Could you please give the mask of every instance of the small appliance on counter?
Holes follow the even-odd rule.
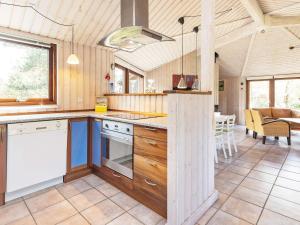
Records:
[[[108,105],[108,101],[107,97],[99,96],[101,97],[96,97],[95,112],[107,112]]]

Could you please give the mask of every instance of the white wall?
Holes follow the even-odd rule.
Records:
[[[148,71],[147,74],[145,82],[149,79],[153,79],[155,81],[154,86],[154,87],[159,94],[165,90],[172,90],[172,75],[175,74],[181,74],[181,58],[179,58],[175,60],[151,71]],[[196,51],[193,52],[188,54],[184,56],[184,74],[187,75],[195,75],[196,73]],[[198,66],[198,76],[200,73],[200,66]],[[198,60],[199,62],[199,58],[198,56]]]
[[[237,118],[237,120],[236,120],[238,124],[244,124],[244,111],[246,103],[246,85],[245,80],[239,77],[227,77],[225,78],[220,78],[220,80],[224,80],[224,91],[220,91],[219,94],[219,109],[222,114],[227,115],[235,114]],[[243,83],[243,85],[240,84]]]

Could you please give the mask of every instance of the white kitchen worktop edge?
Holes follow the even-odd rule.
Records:
[[[77,118],[89,117],[97,119],[105,119],[122,122],[139,125],[147,126],[164,129],[167,129],[167,117],[159,117],[146,119],[136,120],[120,119],[122,118],[111,117],[106,114],[117,114],[120,112],[95,113],[97,112],[90,111],[88,112],[81,112],[59,113],[50,113],[36,114],[20,115],[4,116],[0,116],[0,124],[22,123],[29,122],[48,120],[64,119]]]

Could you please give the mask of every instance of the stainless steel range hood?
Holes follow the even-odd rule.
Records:
[[[154,31],[148,29],[149,25],[148,6],[148,0],[121,0],[121,28],[111,33],[100,41],[98,44],[104,46],[121,50],[129,52],[133,52],[143,46],[157,42],[164,41],[175,41],[174,39]]]

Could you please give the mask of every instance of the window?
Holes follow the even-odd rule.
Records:
[[[253,80],[247,81],[247,108],[259,108],[274,107],[281,108],[300,109],[300,78],[286,78],[288,79],[282,78],[263,80]]]
[[[144,85],[144,77],[141,75],[126,68],[116,64],[115,66],[114,83],[114,92],[117,93],[143,93]]]
[[[132,73],[130,70],[129,72],[129,93],[143,93],[144,91],[144,80],[143,76],[139,75],[135,73]]]
[[[300,109],[300,79],[277,79],[279,80],[275,80],[275,107],[282,108]]]
[[[249,82],[248,89],[249,87],[248,93],[249,97],[248,95],[249,107],[252,108],[265,108],[270,106],[270,99],[269,92],[270,94],[269,80],[259,81],[254,80],[256,81],[247,81]]]
[[[126,70],[120,67],[116,66],[115,68],[115,72],[114,81],[115,87],[114,89],[115,93],[125,93],[125,84]]]
[[[36,44],[13,39],[8,40],[0,37],[0,105],[19,105],[42,104],[52,104],[56,102],[56,67],[55,69],[56,61],[56,45],[36,45]]]

